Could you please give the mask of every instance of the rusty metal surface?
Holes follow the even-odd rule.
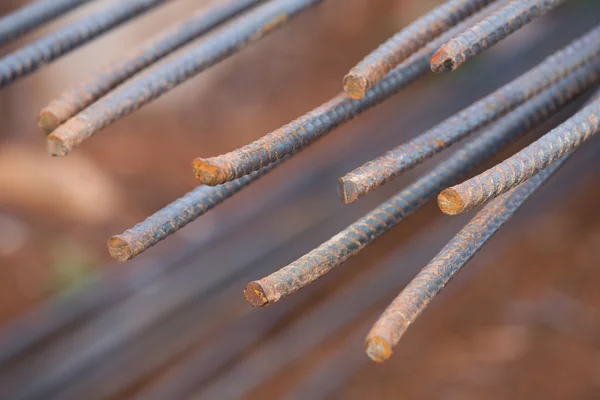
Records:
[[[372,161],[365,164],[340,178],[340,191],[345,202],[352,202],[392,180],[399,175],[468,136],[476,130],[509,111],[526,100],[595,57],[600,51],[600,28],[595,28],[591,32],[552,55],[531,70],[478,101],[407,143],[398,146]]]
[[[108,242],[108,248],[112,257],[120,261],[130,260],[204,214],[262,176],[270,171],[285,159],[283,159],[268,167],[236,180],[214,187],[200,186],[152,215],[142,222],[122,233],[111,237]]]
[[[383,260],[381,267],[370,271],[366,275],[356,278],[347,286],[337,292],[330,298],[296,320],[293,326],[265,343],[261,351],[250,355],[198,393],[197,399],[245,398],[253,389],[322,341],[339,331],[379,304],[409,277],[410,271],[402,268],[397,268],[397,264],[406,265],[414,265],[427,258],[434,248],[444,242],[459,224],[453,224],[460,221],[449,221],[452,223],[442,223],[434,224],[433,234],[427,235],[423,233],[416,235],[403,245],[405,251],[400,251]],[[283,353],[287,357],[280,357]]]
[[[451,280],[516,212],[561,166],[567,160],[568,156],[564,156],[560,161],[548,167],[543,171],[521,186],[493,201],[475,216],[432,260],[402,291],[398,297],[389,305],[368,334],[366,341],[366,351],[368,356],[376,362],[383,362],[391,356],[393,347],[398,343],[405,332],[436,296]]]
[[[587,140],[600,131],[600,100],[595,100],[571,118],[538,140],[511,157],[481,174],[460,184],[444,190],[439,196],[440,208],[444,213],[453,215],[465,212],[482,205],[531,178],[540,171],[557,161],[566,154],[574,150]]]
[[[52,156],[65,156],[76,146],[110,124],[138,109],[194,76],[260,39],[281,26],[300,13],[325,0],[276,0],[249,12],[200,44],[188,50],[184,54],[133,80],[105,96],[77,115],[67,121],[47,137],[48,151]]]
[[[41,0],[32,3],[16,10],[11,13],[0,18],[0,46],[25,34],[50,21],[67,13],[76,8],[95,0]]]
[[[113,4],[102,10],[83,18],[0,59],[0,88],[7,86],[18,79],[35,71],[65,54],[90,41],[113,28],[141,15],[146,12],[170,0],[129,0],[118,4]]]
[[[318,139],[329,133],[337,127],[387,99],[429,71],[429,59],[431,55],[440,44],[485,14],[485,10],[467,20],[432,42],[395,68],[381,81],[370,90],[365,97],[359,100],[353,100],[343,93],[288,124],[241,148],[220,156],[208,158],[196,158],[193,163],[194,173],[201,182],[207,185],[215,185],[236,179],[266,166],[284,156],[297,153]]]
[[[385,77],[380,99],[358,103],[342,94],[297,122],[270,147],[233,160],[232,177],[221,175],[222,184],[194,190],[113,240],[113,255],[124,260],[149,249],[135,261],[94,270],[75,286],[44,294],[40,305],[15,324],[0,329],[0,397],[14,399],[77,399],[266,398],[406,398],[481,398],[492,392],[502,398],[524,392],[518,377],[530,389],[546,385],[546,363],[530,350],[548,335],[532,336],[530,321],[510,320],[482,342],[474,336],[498,321],[495,311],[536,291],[540,284],[565,280],[571,296],[585,283],[593,300],[596,236],[590,223],[588,237],[576,234],[587,221],[595,221],[593,183],[598,147],[589,142],[555,179],[556,183],[531,206],[527,226],[514,224],[473,262],[496,272],[466,288],[462,285],[485,268],[468,268],[444,291],[440,309],[427,308],[427,315],[439,319],[423,318],[397,348],[395,360],[382,368],[371,365],[360,344],[376,316],[467,221],[466,216],[444,218],[431,200],[442,190],[461,181],[463,175],[488,158],[502,159],[523,147],[522,141],[498,155],[505,145],[526,134],[541,135],[540,122],[567,120],[578,106],[578,97],[598,85],[600,58],[594,43],[561,55],[578,61],[519,101],[498,97],[486,105],[504,110],[472,130],[478,134],[440,165],[413,170],[395,182],[404,189],[394,195],[389,186],[351,206],[340,206],[335,183],[340,175],[431,126],[504,83],[597,22],[596,3],[573,2],[565,8],[529,27],[498,48],[504,67],[498,70],[498,58],[482,57],[476,73],[434,77],[404,91],[393,103],[373,112],[294,160],[290,156],[397,90]],[[233,143],[247,143],[287,109],[266,95],[281,96],[302,110],[328,91],[312,80],[318,69],[333,86],[360,55],[357,50],[363,38],[366,50],[398,29],[384,31],[395,0],[330,0],[314,14],[264,44],[265,52],[247,52],[215,76],[219,91],[199,101],[190,119],[188,107],[161,110],[113,127],[119,134],[66,160],[49,160],[48,167],[92,158],[123,190],[127,204],[104,223],[95,224],[94,241],[102,250],[105,237],[127,228],[194,186],[187,161],[198,147],[208,154],[218,154]],[[412,285],[414,319],[527,198],[561,159],[488,206],[434,259],[436,277],[423,271]],[[405,85],[429,69],[430,56],[442,44],[509,1],[502,0],[418,49],[405,65]],[[584,380],[596,391],[591,335],[582,334],[592,363],[568,369],[568,384],[551,393],[561,398],[584,397]],[[9,98],[5,116],[19,110],[27,119],[37,114],[36,80],[27,80],[19,96]],[[388,321],[386,342],[377,336],[368,352],[380,360],[389,356],[404,328]],[[248,306],[241,292],[247,282],[275,271],[292,260],[298,260],[265,279],[268,291],[253,281],[246,292],[253,305],[270,304],[318,279],[283,303],[258,310]],[[591,189],[576,194],[589,205],[549,210],[564,193],[585,185]],[[83,224],[61,225],[42,222],[54,236],[85,234]],[[15,286],[32,289],[40,275],[16,270]],[[556,315],[571,331],[587,329],[564,315]],[[0,207],[0,258],[4,247],[4,207]],[[194,164],[199,179],[220,172],[203,170],[202,159]],[[331,62],[323,62],[345,42],[354,53],[337,53]],[[41,185],[44,171],[34,162],[32,180]],[[296,269],[273,284],[269,279],[294,265]],[[563,345],[537,348],[554,357]],[[272,50],[286,52],[273,70]],[[218,203],[219,208],[178,232]],[[61,255],[59,268],[70,269],[70,260]],[[236,81],[256,77],[246,89]],[[36,106],[24,109],[20,96]],[[168,150],[164,145],[164,132],[170,133]],[[279,167],[258,183],[255,178]],[[567,255],[557,262],[556,248]],[[523,297],[508,294],[525,288]],[[30,118],[31,132],[35,135],[35,118]],[[181,51],[171,59],[180,60],[187,52]],[[302,62],[287,60],[302,53]],[[535,240],[523,240],[525,229]],[[170,235],[170,241],[148,248]],[[77,189],[93,187],[85,180]],[[235,193],[237,200],[221,204]],[[331,270],[348,260],[343,269]],[[382,235],[396,226],[393,235]],[[196,130],[199,119],[205,129]]]
[[[119,85],[142,70],[200,36],[214,29],[232,18],[265,0],[229,0],[224,2],[218,1],[213,3],[207,8],[202,8],[190,17],[172,25],[111,63],[94,72],[87,78],[62,94],[41,110],[38,120],[39,127],[47,133],[51,133],[61,124],[71,118]]]
[[[491,16],[471,27],[466,31],[442,46],[431,58],[431,69],[435,72],[447,72],[457,69],[466,61],[487,49],[529,23],[536,18],[540,17],[567,0],[514,0]]]
[[[424,46],[433,39],[468,17],[496,0],[450,0],[415,21],[392,37],[367,56],[354,67],[349,72],[344,78],[344,90],[348,96],[354,99],[361,99],[371,87],[380,81],[386,74],[416,51]]]
[[[477,165],[492,156],[507,144],[546,120],[600,79],[600,57],[594,63],[590,63],[552,86],[501,119],[449,158],[438,165],[430,172],[318,247],[294,262],[262,279],[248,283],[244,293],[249,303],[255,307],[261,307],[272,304],[304,287],[337,267],[416,211],[435,196],[451,182],[456,182]]]

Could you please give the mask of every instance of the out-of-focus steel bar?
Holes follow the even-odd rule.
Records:
[[[448,72],[456,69],[468,60],[492,46],[535,19],[543,15],[567,0],[514,0],[501,9],[442,46],[431,58],[431,69],[435,72]]]
[[[309,312],[305,313],[286,329],[267,341],[263,345],[224,374],[220,376],[202,391],[198,393],[197,399],[243,399],[253,390],[287,366],[297,361],[329,337],[372,310],[392,295],[394,291],[409,279],[415,271],[410,268],[397,268],[398,264],[406,266],[419,265],[419,260],[425,260],[432,256],[435,246],[441,246],[460,224],[460,222],[449,224],[447,220],[431,227],[428,234],[422,233],[413,236],[397,250],[381,261],[380,267],[372,268],[367,272],[358,276],[349,284],[318,305]]]
[[[393,179],[397,176],[468,136],[476,130],[519,105],[553,83],[590,60],[600,53],[600,26],[589,33],[557,52],[529,71],[497,90],[410,141],[391,150],[340,178],[340,190],[344,202],[349,203],[354,201]]]
[[[446,189],[439,195],[438,204],[443,212],[450,215],[454,215],[468,211],[485,203],[524,182],[577,147],[600,131],[600,100],[595,100],[568,120],[538,140],[501,163],[478,175],[456,186]]]
[[[546,120],[600,79],[600,56],[596,62],[589,64],[568,76],[504,117],[448,159],[437,166],[430,172],[320,246],[289,265],[260,280],[249,283],[245,290],[245,296],[249,303],[256,307],[269,305],[297,291],[334,269],[402,221],[434,197],[450,182],[455,182],[478,164],[492,156],[504,146]]]
[[[0,18],[0,46],[27,33],[48,22],[80,6],[94,0],[38,0],[11,13]]]
[[[371,87],[377,83],[396,66],[430,41],[436,37],[495,0],[450,0],[418,19],[386,41],[349,71],[344,78],[344,90],[348,96],[354,99],[361,99]]]
[[[180,268],[142,288],[129,298],[60,339],[50,347],[36,354],[34,360],[25,370],[13,369],[10,375],[1,377],[0,393],[8,393],[2,398],[19,399],[54,398],[57,392],[74,385],[74,381],[86,378],[101,363],[116,357],[118,352],[161,322],[166,322],[176,312],[196,301],[196,308],[203,307],[204,316],[215,318],[214,312],[221,307],[211,299],[216,296],[223,304],[240,289],[228,292],[229,296],[221,298],[217,293],[237,281],[239,286],[248,279],[251,271],[266,269],[265,256],[280,252],[276,259],[281,259],[295,246],[314,237],[314,232],[330,224],[332,209],[329,207],[311,215],[293,226],[273,230],[273,218],[258,225],[250,239],[245,235],[236,235],[235,243],[215,245],[201,253],[201,257],[192,260]],[[224,254],[223,250],[231,246],[241,251]],[[205,269],[207,265],[219,265],[219,268]],[[180,343],[172,343],[169,347],[178,347]],[[76,396],[77,400],[93,396]],[[205,309],[203,303],[211,304]],[[161,358],[166,355],[161,350]]]
[[[315,141],[356,116],[382,102],[429,71],[429,58],[440,44],[488,13],[484,10],[449,31],[420,50],[393,70],[381,81],[370,90],[365,97],[359,100],[351,99],[343,92],[329,101],[288,124],[237,150],[215,157],[194,159],[193,166],[195,175],[202,183],[213,186],[242,177],[275,162],[283,156],[297,153]]]
[[[408,328],[424,310],[433,299],[515,213],[560,167],[569,156],[565,156],[560,162],[548,167],[530,180],[512,191],[493,201],[476,215],[433,259],[406,287],[394,301],[387,308],[370,331],[366,339],[366,352],[371,359],[377,362],[383,362],[391,356],[394,347]]]
[[[200,10],[181,22],[177,23],[158,34],[120,58],[105,66],[74,87],[65,92],[57,99],[41,110],[38,120],[38,124],[46,133],[50,133],[61,124],[69,119],[117,86],[135,74],[191,41],[208,32],[244,11],[266,0],[229,0],[214,2],[209,8]]]
[[[4,87],[18,79],[33,72],[72,50],[88,42],[111,29],[128,21],[170,0],[129,0],[114,3],[102,10],[79,20],[41,39],[18,50],[0,59],[0,88]]]
[[[186,52],[154,70],[133,79],[108,94],[57,128],[48,138],[48,152],[54,156],[65,156],[76,146],[102,129],[138,109],[187,80],[260,39],[269,33],[285,24],[293,17],[325,0],[273,0],[268,3],[231,22],[221,30]]]
[[[108,242],[108,248],[112,257],[120,261],[130,260],[190,223],[235,194],[270,171],[286,159],[282,159],[277,163],[236,180],[214,187],[200,186],[160,210],[132,228],[121,234],[111,237]]]
[[[364,339],[364,332],[368,330],[371,323],[368,321],[360,324],[350,336],[344,339],[327,359],[317,366],[305,377],[294,386],[283,398],[285,400],[324,400],[334,398],[335,394],[344,389],[348,382],[359,372],[360,368],[368,363],[368,359],[360,349]]]

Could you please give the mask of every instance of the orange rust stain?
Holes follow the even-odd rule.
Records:
[[[451,215],[456,215],[462,213],[464,209],[464,203],[462,198],[456,190],[451,188],[447,188],[440,193],[438,197],[438,205],[440,209],[444,214]]]
[[[192,165],[195,177],[203,183],[207,185],[216,185],[220,183],[219,178],[222,172],[220,168],[207,162],[206,160],[200,158],[196,158],[192,163]]]

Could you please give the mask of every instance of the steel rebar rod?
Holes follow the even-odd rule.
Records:
[[[18,79],[37,70],[52,61],[114,28],[132,19],[140,16],[144,13],[170,0],[127,0],[129,1],[115,3],[95,13],[85,17],[0,59],[0,88],[4,87]]]
[[[507,84],[445,120],[436,126],[408,142],[398,146],[377,158],[348,173],[339,179],[339,190],[345,203],[352,202],[392,180],[399,175],[454,144],[530,98],[575,69],[592,59],[600,52],[600,26],[552,55],[536,66]]]
[[[47,144],[49,153],[54,156],[65,156],[76,146],[102,129],[154,100],[180,84],[262,38],[271,32],[284,25],[292,18],[325,0],[273,0],[231,22],[220,31],[186,52],[154,70],[144,74],[125,83],[58,127],[48,138]]]
[[[417,52],[390,72],[386,77],[372,88],[363,99],[357,100],[351,99],[343,92],[317,108],[286,125],[241,148],[220,156],[208,158],[196,158],[193,163],[194,173],[202,183],[213,186],[242,177],[273,163],[283,156],[297,153],[318,139],[331,132],[337,127],[387,99],[429,71],[429,58],[440,44],[488,13],[484,10],[455,27]]]
[[[349,284],[313,309],[299,318],[287,329],[268,341],[256,351],[240,362],[226,373],[220,376],[202,391],[198,393],[198,399],[244,398],[252,390],[288,365],[295,362],[326,339],[373,309],[391,295],[393,291],[409,279],[413,271],[409,268],[397,268],[398,264],[410,266],[417,264],[418,260],[427,259],[433,253],[432,248],[446,241],[458,224],[449,224],[445,222],[434,223],[430,234],[421,233],[412,237],[397,250],[384,259],[378,266],[357,277]]]
[[[462,229],[402,291],[387,308],[370,331],[366,339],[366,352],[371,359],[377,362],[382,362],[388,359],[392,354],[392,348],[397,344],[404,333],[435,297],[449,282],[517,211],[560,167],[567,160],[568,154],[558,162],[548,167],[530,180],[487,205]]]
[[[78,379],[93,371],[94,366],[112,357],[129,342],[191,302],[202,299],[206,302],[218,291],[234,282],[247,279],[250,271],[267,267],[263,255],[279,250],[283,245],[296,244],[298,237],[305,235],[314,242],[314,232],[305,233],[319,224],[329,224],[329,210],[324,210],[297,225],[275,233],[272,228],[273,223],[265,223],[251,241],[246,240],[239,244],[240,252],[223,253],[225,244],[210,252],[203,252],[201,260],[196,260],[147,286],[109,312],[103,313],[40,354],[23,370],[11,369],[11,375],[2,377],[0,391],[4,398],[18,399],[49,398],[50,394],[67,387],[70,381]],[[289,252],[289,247],[285,247],[280,258]],[[205,269],[206,265],[219,266],[219,268]],[[24,386],[25,381],[32,383]]]
[[[325,152],[304,169],[302,175],[293,180],[286,180],[271,188],[265,198],[259,202],[251,202],[228,212],[226,219],[221,219],[218,225],[202,230],[211,233],[200,238],[196,235],[193,243],[169,257],[157,260],[133,261],[124,277],[120,273],[102,274],[94,280],[95,284],[69,298],[67,303],[62,295],[54,298],[0,330],[0,365],[17,356],[61,329],[100,309],[106,308],[150,283],[155,279],[191,261],[195,257],[226,237],[231,240],[231,235],[242,226],[255,226],[266,210],[277,210],[277,204],[287,204],[293,199],[297,199],[300,193],[305,194],[309,187],[316,179],[334,180],[341,172],[352,166],[346,162],[334,169],[330,167],[331,161]],[[373,153],[392,144],[394,136],[391,130],[383,130],[385,136],[376,143],[356,137],[362,145],[356,146],[352,135],[344,136],[338,146],[346,151],[350,159],[357,157],[365,151]],[[112,271],[121,272],[121,269],[108,268]]]
[[[355,99],[362,99],[368,90],[382,79],[388,72],[430,41],[474,13],[496,0],[449,0],[412,23],[404,29],[397,33],[381,45],[350,70],[344,78],[344,90],[349,97]]]
[[[529,179],[536,174],[582,144],[600,131],[600,100],[595,100],[561,125],[557,127],[544,136],[501,163],[474,177],[460,184],[444,190],[438,197],[438,203],[441,209],[445,214],[454,215],[469,211],[508,191]]]
[[[232,196],[273,169],[286,159],[282,159],[277,163],[236,180],[214,187],[200,186],[155,213],[142,222],[129,229],[121,234],[113,236],[108,240],[108,249],[112,257],[120,261],[130,260],[190,223]]]
[[[203,8],[184,20],[173,25],[164,30],[111,63],[104,66],[54,100],[40,111],[38,124],[45,133],[50,133],[63,123],[84,109],[114,88],[132,76],[195,39],[219,26],[234,17],[265,0],[229,0],[224,2],[214,2],[207,8]]]
[[[0,18],[0,46],[25,34],[50,21],[93,0],[38,0]]]
[[[307,182],[311,181],[323,171],[320,167],[306,172],[305,181],[298,181],[277,187],[276,191],[263,202],[259,203],[253,208],[239,208],[229,213],[227,219],[211,230],[211,235],[203,240],[195,241],[184,249],[168,257],[136,263],[123,276],[120,272],[114,273],[102,273],[95,277],[92,285],[69,296],[66,302],[64,294],[51,299],[0,330],[0,366],[39,343],[85,316],[93,313],[97,310],[106,308],[147,285],[157,278],[185,264],[219,240],[230,236],[233,231],[247,223],[255,223],[256,218],[265,210],[270,209],[278,202],[295,197],[297,192],[305,190]]]
[[[489,17],[475,25],[443,45],[431,58],[431,69],[435,72],[448,72],[456,69],[471,58],[497,43],[535,19],[540,17],[567,0],[514,0]]]
[[[504,117],[430,172],[318,247],[296,261],[264,278],[249,283],[244,292],[247,300],[253,307],[262,307],[272,304],[301,289],[343,263],[423,206],[427,202],[432,199],[450,182],[456,182],[470,170],[496,153],[504,146],[546,120],[600,79],[600,56],[595,62],[585,66],[568,76]]]

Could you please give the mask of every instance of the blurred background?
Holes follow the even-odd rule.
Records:
[[[270,35],[110,127],[62,159],[47,156],[44,135],[37,129],[37,112],[51,100],[101,66],[209,1],[175,0],[111,32],[0,91],[0,321],[0,356],[27,332],[35,332],[93,298],[103,297],[106,301],[65,325],[38,345],[0,364],[0,397],[57,399],[224,398],[454,399],[559,398],[591,399],[600,397],[600,280],[599,141],[593,138],[569,162],[470,263],[408,331],[389,362],[374,365],[364,354],[363,340],[372,323],[401,289],[472,216],[444,217],[433,202],[313,286],[267,309],[251,310],[242,295],[245,283],[282,267],[319,245],[445,158],[445,153],[353,204],[343,206],[336,193],[337,177],[429,128],[522,73],[599,22],[600,3],[593,0],[572,0],[531,24],[450,75],[424,77],[389,100],[338,129],[272,173],[131,262],[115,263],[109,256],[105,242],[196,187],[190,160],[225,153],[276,129],[330,99],[341,90],[342,77],[360,59],[399,29],[442,2],[437,0],[327,0]],[[101,0],[79,9],[0,49],[1,56],[111,2]],[[494,159],[496,163],[548,130],[582,106],[579,102]],[[27,1],[4,0],[0,12],[8,13]],[[393,282],[380,276],[391,268],[400,271]]]

